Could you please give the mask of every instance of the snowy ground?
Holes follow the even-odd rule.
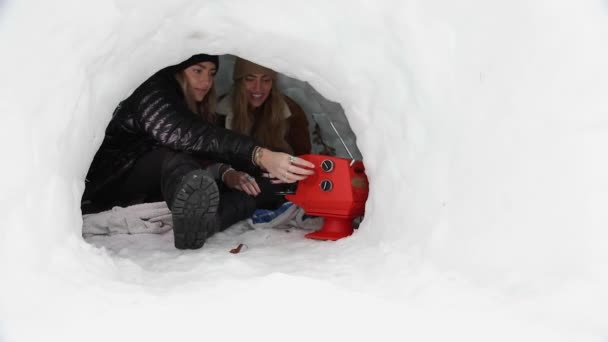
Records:
[[[506,295],[490,290],[472,286],[454,274],[450,275],[433,272],[431,265],[417,266],[409,253],[387,252],[381,245],[361,250],[356,246],[362,242],[356,236],[336,242],[325,242],[306,239],[307,230],[285,227],[281,228],[253,229],[243,222],[211,238],[201,251],[175,251],[171,232],[160,235],[152,234],[101,236],[90,237],[87,241],[107,253],[122,271],[121,282],[152,289],[152,295],[142,300],[139,304],[175,306],[193,304],[196,308],[188,308],[189,314],[201,315],[214,325],[210,330],[216,340],[230,340],[245,338],[288,338],[295,341],[315,339],[340,339],[401,341],[411,339],[422,341],[438,341],[454,337],[498,341],[530,340],[573,341],[587,335],[587,330],[579,331],[577,326],[554,326],[555,320],[568,322],[573,312],[547,311],[546,304],[524,293]],[[224,327],[216,315],[224,316],[234,327]],[[241,243],[248,247],[236,255],[230,252]],[[205,311],[210,299],[212,304],[217,313]],[[157,333],[141,332],[141,336],[158,338]],[[183,318],[173,316],[167,320],[173,324]],[[588,316],[589,325],[602,320]],[[198,318],[188,317],[187,321],[197,322]],[[206,288],[203,296],[198,289]],[[193,336],[185,330],[183,336]],[[171,334],[161,327],[160,332]]]

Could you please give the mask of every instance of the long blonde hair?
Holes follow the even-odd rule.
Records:
[[[183,74],[183,70],[175,75],[175,79],[176,78],[184,95],[188,108],[193,112],[209,123],[216,123],[216,114],[215,114],[217,99],[216,93],[215,82],[213,82],[211,87],[201,102],[197,102],[189,95],[187,83]]]
[[[232,105],[233,115],[232,130],[253,137],[263,145],[274,150],[291,153],[292,149],[286,141],[285,137],[287,130],[287,124],[284,114],[284,107],[286,103],[281,93],[278,89],[274,80],[269,96],[261,106],[250,113],[248,103],[245,85],[244,78],[235,80],[232,92]]]

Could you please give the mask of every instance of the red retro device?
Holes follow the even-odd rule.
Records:
[[[321,229],[306,235],[307,238],[323,240],[336,240],[353,234],[353,220],[358,217],[363,216],[369,189],[368,181],[362,161],[341,158],[322,155],[309,154],[297,156],[316,165],[315,173],[304,180],[298,182],[297,190],[292,194],[286,195],[287,199],[301,207],[308,215],[320,216],[324,218],[324,223]]]

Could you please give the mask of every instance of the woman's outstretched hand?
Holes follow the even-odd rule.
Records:
[[[274,183],[293,183],[297,181],[305,179],[310,175],[314,174],[314,164],[311,163],[303,159],[280,152],[274,152],[267,149],[261,149],[261,155],[259,159],[258,164],[267,171],[266,177],[277,179],[272,181]]]
[[[257,196],[261,191],[261,190],[255,179],[255,178],[244,172],[233,170],[235,169],[229,169],[225,174],[223,180],[225,185],[230,188],[239,190],[244,192],[252,196]]]

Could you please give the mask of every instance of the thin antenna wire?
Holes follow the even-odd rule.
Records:
[[[342,144],[345,148],[347,152],[351,159],[351,162],[349,166],[351,166],[354,164],[355,160],[355,159],[348,148],[340,134],[338,132],[333,122],[329,119],[327,120],[329,121],[331,126],[339,138]]]

